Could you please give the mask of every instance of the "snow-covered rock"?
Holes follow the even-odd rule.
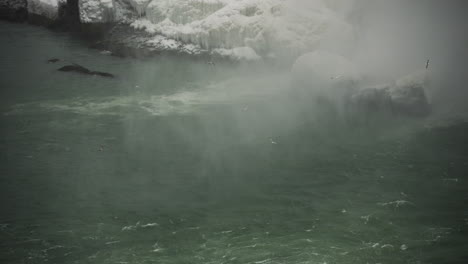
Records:
[[[144,30],[146,40],[139,38],[140,46],[151,49],[163,47],[168,50],[179,47],[182,52],[210,54],[241,60],[258,60],[262,58],[289,58],[293,61],[296,57],[324,46],[331,50],[334,43],[340,43],[334,36],[340,36],[344,39],[352,38],[352,28],[342,17],[334,0],[312,0],[308,1],[288,0],[78,0],[78,7],[68,7],[79,13],[80,23],[89,24],[117,23],[131,25],[138,37],[143,35],[135,31]],[[58,20],[60,4],[65,4],[67,0],[23,0],[28,2],[28,13],[52,20]],[[3,3],[18,3],[22,0],[0,0],[0,8]]]
[[[187,1],[175,0],[154,0],[147,6],[146,17],[153,23],[158,23],[167,19],[177,25],[184,25],[192,22],[201,20],[212,14],[225,6],[226,6],[227,0],[191,0]]]
[[[115,17],[114,2],[113,0],[79,0],[79,5],[80,21],[83,23],[106,23],[113,22]]]
[[[364,114],[365,115],[379,113],[393,113],[392,104],[392,99],[390,93],[392,86],[388,84],[370,87],[366,87],[358,90],[350,97],[349,102],[349,107],[348,111],[352,113],[360,115]]]
[[[52,21],[58,19],[60,6],[66,3],[66,0],[27,0],[27,5],[28,13],[31,14],[46,18]]]
[[[427,76],[425,72],[418,72],[406,76],[392,83],[371,87],[361,89],[351,97],[351,104],[360,111],[373,112],[384,111],[412,116],[424,116],[430,113],[430,106],[425,91],[428,84]]]
[[[250,51],[254,51],[258,57],[297,56],[305,52],[315,50],[324,39],[333,35],[328,33],[338,28],[343,31],[342,35],[350,36],[351,27],[332,10],[324,4],[320,4],[311,5],[306,11],[283,0],[153,0],[146,6],[145,15],[133,22],[132,26],[138,29],[143,29],[152,34],[157,35],[161,34],[169,38],[196,45],[202,49],[209,50],[222,49],[224,54],[230,49],[235,49],[248,47]],[[130,0],[134,5],[139,1]],[[138,14],[144,13],[139,9]],[[231,52],[237,54],[239,50]]]
[[[430,109],[429,103],[426,94],[426,88],[428,84],[427,76],[425,72],[417,72],[406,76],[396,81],[396,83],[393,89],[390,89],[390,96],[391,96],[393,105],[401,111],[413,115],[425,115],[429,113]]]

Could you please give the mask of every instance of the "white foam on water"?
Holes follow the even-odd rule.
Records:
[[[241,104],[239,109],[246,109],[242,102],[254,100],[264,100],[270,95],[278,93],[287,83],[289,79],[284,76],[277,75],[266,78],[260,77],[255,79],[241,78],[234,78],[224,81],[210,84],[201,88],[188,87],[179,92],[171,94],[155,95],[151,95],[147,96],[138,94],[125,96],[95,97],[88,98],[82,97],[64,100],[44,101],[34,103],[20,104],[13,106],[11,110],[3,114],[6,115],[11,115],[35,112],[43,110],[48,111],[68,112],[83,115],[97,116],[102,115],[113,115],[124,116],[136,112],[142,112],[153,116],[186,115],[194,113],[205,107],[225,105]]]

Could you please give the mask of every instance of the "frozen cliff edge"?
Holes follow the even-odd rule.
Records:
[[[78,14],[77,19],[84,28],[101,27],[112,40],[120,39],[120,44],[131,48],[145,49],[152,52],[163,51],[178,52],[193,55],[210,55],[237,60],[254,60],[281,58],[294,58],[306,52],[312,51],[327,42],[331,35],[340,35],[347,39],[352,38],[352,27],[334,11],[333,5],[328,4],[332,0],[315,1],[313,5],[306,7],[290,4],[295,1],[275,0],[0,0],[0,10],[26,10],[29,15],[45,18],[49,21],[59,21],[72,10]],[[112,29],[117,25],[117,30]]]
[[[243,59],[254,60],[262,58],[295,57],[305,52],[311,51],[318,47],[324,39],[328,38],[331,32],[339,29],[341,34],[352,38],[352,27],[339,17],[331,8],[319,1],[314,5],[306,10],[302,10],[286,1],[280,0],[153,0],[146,5],[145,12],[139,12],[140,16],[130,24],[133,28],[146,31],[149,35],[163,36],[184,43],[189,43],[195,46],[200,50],[208,51],[215,55],[230,57],[234,59]]]

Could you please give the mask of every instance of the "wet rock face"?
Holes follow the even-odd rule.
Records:
[[[141,18],[141,16],[145,16],[146,12],[146,9],[148,5],[152,0],[123,0],[128,3],[129,3],[138,14]]]
[[[6,20],[22,22],[27,20],[28,15],[27,6],[27,1],[25,0],[0,0],[0,19],[6,19]]]
[[[27,9],[29,16],[29,21],[32,23],[38,24],[51,25],[59,21],[61,12],[60,12],[64,7],[67,3],[66,0],[27,0]]]
[[[78,0],[78,4],[80,19],[81,23],[109,23],[115,21],[114,10],[114,2],[111,0]]]

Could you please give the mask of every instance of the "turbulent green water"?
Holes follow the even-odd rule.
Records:
[[[438,128],[419,122],[410,126],[384,120],[354,126],[344,125],[327,118],[312,118],[307,99],[288,88],[287,74],[259,65],[215,65],[179,57],[158,57],[146,60],[123,59],[102,54],[69,36],[30,26],[0,23],[0,133],[0,263],[377,263],[465,263],[468,259],[468,124],[460,123]],[[59,67],[72,62],[118,75],[116,80],[55,71]],[[45,62],[53,56],[63,60],[55,64]]]

